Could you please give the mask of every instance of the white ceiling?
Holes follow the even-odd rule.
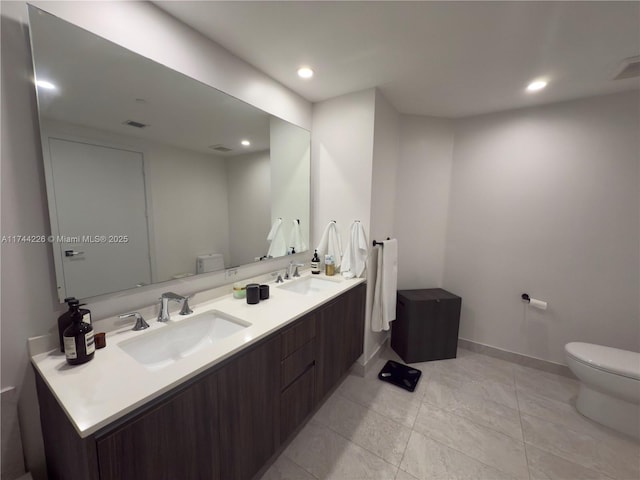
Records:
[[[346,2],[302,1],[296,2],[156,1],[156,5],[312,102],[372,87],[379,87],[386,98],[402,113],[452,117],[458,117],[640,88],[640,79],[613,80],[625,58],[640,55],[640,2]],[[536,94],[527,94],[524,88],[535,77],[548,77],[549,87]],[[317,72],[313,79],[305,81],[297,78],[296,71],[301,64],[309,64]]]

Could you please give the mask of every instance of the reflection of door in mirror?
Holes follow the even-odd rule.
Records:
[[[57,225],[57,236],[53,252],[59,256],[63,269],[65,295],[86,298],[104,293],[128,289],[151,282],[149,246],[142,153],[72,141],[49,137],[48,142],[50,155],[51,177],[55,186],[55,221]]]

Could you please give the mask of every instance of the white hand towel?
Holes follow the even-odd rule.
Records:
[[[282,220],[281,218],[277,218],[273,223],[270,231],[267,237],[267,241],[269,241],[270,245],[266,256],[273,257],[278,257],[286,255],[287,251],[287,248],[283,233],[281,228]]]
[[[293,226],[291,231],[290,238],[289,246],[293,247],[297,253],[309,250],[305,241],[299,221],[294,219],[293,222]]]
[[[397,240],[394,239],[390,240],[385,240],[383,245],[377,248],[378,258],[377,266],[378,268],[375,282],[372,315],[372,331],[377,332],[389,330],[389,325],[391,321],[395,320],[396,316],[397,282]]]
[[[343,256],[341,268],[342,275],[347,278],[361,277],[365,270],[366,266],[366,262],[368,255],[368,247],[364,228],[360,222],[356,221],[351,226],[348,243]]]
[[[341,264],[342,252],[342,248],[339,234],[338,234],[336,222],[332,221],[326,226],[319,244],[317,247],[318,252],[321,258],[326,254],[332,255],[334,259],[336,268],[339,268]]]

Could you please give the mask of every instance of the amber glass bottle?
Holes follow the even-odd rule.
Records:
[[[83,314],[76,302],[70,302],[70,317],[72,322],[70,326],[65,329],[63,336],[65,356],[68,363],[72,365],[84,364],[93,358],[95,350],[93,326],[83,321]]]

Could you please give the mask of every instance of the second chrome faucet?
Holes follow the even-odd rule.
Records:
[[[188,305],[188,301],[191,296],[184,296],[171,292],[166,292],[161,295],[160,302],[160,310],[156,321],[163,322],[167,322],[170,320],[170,316],[168,307],[169,301],[173,301],[178,302],[183,301],[182,307],[179,313],[181,315],[187,315],[193,312]]]

